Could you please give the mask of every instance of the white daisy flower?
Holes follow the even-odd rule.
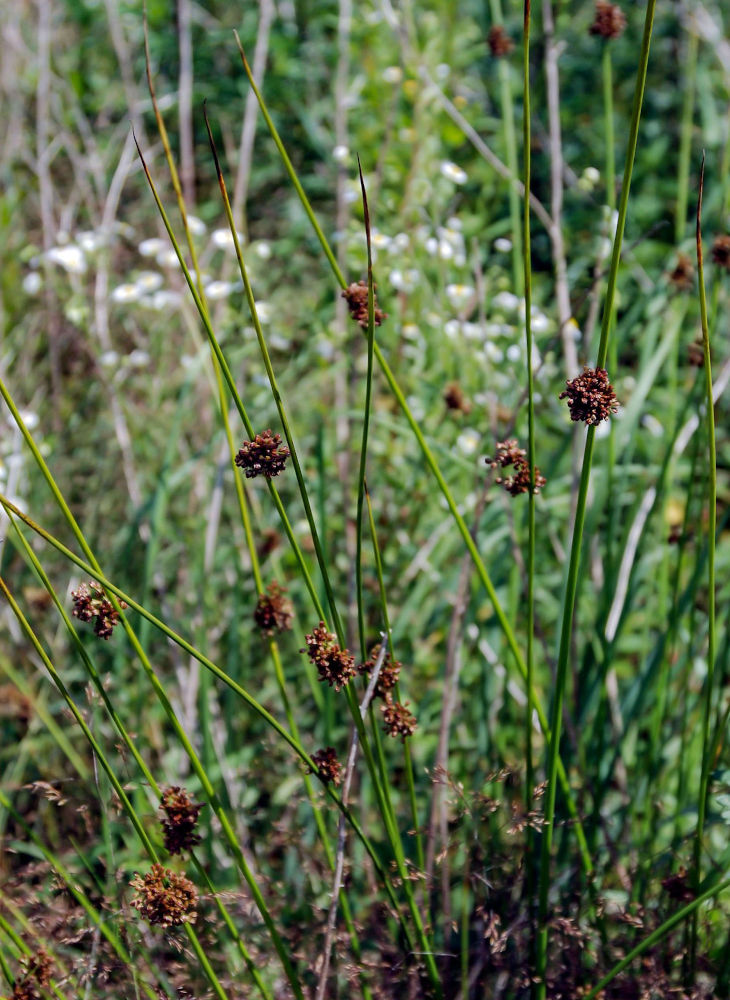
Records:
[[[443,176],[454,183],[462,186],[467,181],[468,177],[466,173],[461,167],[450,161],[443,161],[440,166],[440,171]]]
[[[150,355],[145,351],[141,349],[135,349],[128,355],[127,360],[132,367],[140,368],[148,365],[150,361]]]
[[[157,254],[155,260],[159,266],[167,268],[173,268],[179,265],[179,261],[176,253],[174,249],[170,248],[161,251]]]
[[[142,257],[154,257],[167,249],[167,242],[160,238],[150,238],[141,242],[138,247],[138,251]]]
[[[142,271],[137,276],[135,284],[138,290],[142,293],[147,293],[155,291],[161,287],[163,283],[163,278],[158,272],[152,271]]]
[[[512,250],[512,244],[511,240],[505,237],[500,237],[495,240],[493,245],[496,252],[507,253]]]
[[[208,299],[214,301],[221,300],[227,298],[234,289],[233,283],[225,281],[217,280],[211,282],[205,286],[205,293]]]
[[[457,309],[464,308],[474,295],[474,288],[470,286],[461,284],[448,284],[446,287],[446,295],[452,305]]]
[[[262,240],[263,241],[258,241],[252,246],[257,256],[262,260],[269,260],[272,255],[272,250],[270,244]]]
[[[467,457],[475,454],[480,446],[481,436],[474,428],[465,428],[458,437],[456,443],[458,450]]]
[[[22,286],[24,292],[29,295],[36,295],[40,290],[42,286],[42,276],[36,271],[28,273],[23,279]]]
[[[517,296],[510,292],[505,290],[498,293],[492,300],[492,305],[499,309],[503,309],[509,311],[513,311],[518,308],[522,300]]]
[[[52,247],[45,255],[48,260],[59,265],[70,274],[81,274],[85,273],[87,269],[87,265],[85,257],[81,248],[75,245],[67,245]]]
[[[382,78],[386,83],[393,84],[397,84],[401,82],[403,75],[401,68],[398,66],[390,66],[385,68],[382,74]]]
[[[112,301],[121,304],[135,302],[139,300],[141,292],[137,285],[132,283],[123,283],[112,290],[110,297]]]
[[[103,367],[108,368],[116,366],[119,362],[119,355],[117,351],[113,350],[109,350],[102,353],[99,358],[99,362]]]
[[[206,224],[198,217],[194,215],[188,215],[187,220],[190,231],[193,236],[201,236],[205,234],[207,230]]]
[[[349,148],[345,145],[336,145],[332,151],[332,156],[335,161],[340,164],[346,163],[349,158],[350,154]]]

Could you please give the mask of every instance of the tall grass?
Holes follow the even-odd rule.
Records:
[[[375,36],[389,47],[381,86],[398,87],[377,124],[352,105],[357,157],[338,145],[355,196],[346,230],[329,235],[329,181],[307,165],[306,142],[321,143],[318,70],[308,47],[327,53],[327,32],[310,11],[284,12],[271,40],[271,72],[287,65],[300,81],[271,91],[253,75],[240,38],[224,43],[239,56],[260,127],[243,236],[224,93],[228,77],[208,81],[198,165],[210,182],[202,210],[190,162],[190,25],[184,31],[183,137],[170,133],[154,62],[165,47],[153,21],[138,28],[148,85],[113,189],[117,199],[137,149],[139,218],[165,236],[167,250],[155,250],[182,300],[146,341],[143,320],[109,310],[132,286],[109,287],[115,198],[108,191],[92,318],[83,305],[85,270],[54,244],[53,175],[38,152],[46,309],[76,327],[85,349],[54,340],[47,377],[39,330],[11,329],[0,361],[0,385],[15,457],[0,493],[7,524],[0,563],[6,633],[0,645],[7,742],[0,748],[0,821],[5,847],[0,901],[0,971],[12,1000],[38,997],[530,997],[723,996],[730,856],[722,832],[728,806],[725,733],[730,710],[719,693],[728,673],[723,407],[730,365],[714,332],[721,328],[730,238],[714,240],[709,310],[700,215],[704,189],[715,229],[723,221],[729,183],[716,168],[730,141],[713,135],[707,177],[694,161],[694,96],[716,84],[699,18],[688,34],[686,89],[671,104],[680,124],[679,156],[665,185],[660,115],[667,115],[662,75],[649,57],[683,30],[675,18],[647,0],[642,35],[636,13],[606,4],[566,12],[525,2],[521,19],[494,0],[481,12],[386,6],[367,20],[340,2],[360,48],[357,83],[365,106],[377,85]],[[111,350],[109,331],[147,345],[149,371],[136,383],[95,356]],[[38,136],[46,142],[51,102],[50,7],[40,4]],[[696,297],[692,263],[682,259],[669,278],[666,246],[683,254],[691,181],[697,173]],[[569,86],[594,66],[595,109]],[[580,148],[603,164],[603,177],[572,172]],[[52,286],[54,262],[65,260],[72,294]],[[115,52],[126,52],[123,24],[107,9]],[[286,31],[301,31],[302,50],[287,63]],[[206,248],[201,211],[223,222]],[[333,301],[346,298],[346,329],[332,322]],[[487,114],[471,99],[480,66]],[[395,246],[419,266],[388,266]],[[521,82],[510,50],[521,26]],[[52,386],[40,409],[49,429],[28,410]],[[576,354],[587,368],[565,384]],[[615,189],[615,157],[625,162],[619,192]],[[342,74],[344,33],[333,55]]]

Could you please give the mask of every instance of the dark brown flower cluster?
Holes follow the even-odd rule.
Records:
[[[452,382],[447,386],[443,396],[444,402],[449,410],[459,411],[465,414],[471,413],[471,405],[464,395],[463,391],[458,383]]]
[[[703,367],[705,358],[704,353],[704,348],[702,343],[692,342],[687,346],[687,360],[690,365],[698,368]]]
[[[341,294],[346,299],[351,317],[365,330],[368,326],[368,286],[366,281],[361,280],[350,284]],[[376,286],[374,283],[373,287],[374,299],[374,325],[379,327],[387,316],[378,306],[375,296]]]
[[[197,916],[196,907],[198,900],[198,894],[195,885],[187,878],[163,867],[156,862],[144,877],[136,874],[130,884],[137,894],[130,903],[150,924],[165,928],[194,922]]]
[[[388,698],[398,682],[399,676],[403,665],[398,660],[393,660],[390,651],[387,650],[380,670],[374,692],[374,696],[384,699]],[[361,675],[369,676],[377,663],[381,648],[380,643],[371,650],[369,659],[359,666],[358,670]]]
[[[356,673],[354,658],[349,651],[341,649],[336,641],[336,637],[326,629],[324,622],[320,621],[319,625],[312,633],[305,636],[306,646],[301,652],[306,652],[317,668],[319,680],[327,683],[338,691],[347,684]]]
[[[244,441],[235,459],[236,466],[243,468],[246,478],[254,478],[262,475],[270,479],[280,474],[285,468],[286,460],[290,454],[289,448],[281,445],[281,436],[268,429],[261,434],[257,434],[253,441]]]
[[[286,590],[273,581],[267,588],[266,593],[260,594],[254,613],[254,620],[263,635],[269,636],[289,630],[293,619],[293,608],[291,603],[285,595]]]
[[[620,7],[605,0],[596,0],[595,19],[589,30],[591,34],[600,36],[606,39],[616,39],[622,34],[626,26],[626,19]]]
[[[502,25],[495,25],[490,29],[487,40],[492,56],[499,58],[508,55],[513,49],[513,42]]]
[[[342,780],[342,766],[338,760],[335,749],[331,747],[327,747],[316,751],[312,756],[312,761],[316,765],[319,777],[325,783],[331,783],[335,786],[339,786]]]
[[[614,391],[608,379],[606,370],[599,368],[593,369],[585,367],[583,373],[572,380],[566,381],[566,389],[560,394],[559,399],[567,398],[572,421],[583,421],[588,425],[594,425],[616,413],[619,405]]]
[[[160,803],[160,809],[164,813],[164,817],[161,821],[164,839],[164,846],[169,853],[174,855],[186,850],[190,850],[200,842],[201,838],[195,831],[202,805],[194,801],[186,790],[179,786],[171,786],[164,791]]]
[[[530,469],[525,450],[518,447],[517,439],[509,439],[503,442],[497,442],[495,458],[486,458],[486,464],[492,468],[506,468],[511,466],[515,469],[512,475],[497,477],[495,481],[504,488],[506,492],[513,496],[528,492],[530,488]],[[539,468],[535,467],[535,478],[534,493],[538,494],[541,488],[545,486],[547,480],[540,472]]]
[[[730,235],[718,235],[713,242],[711,253],[713,262],[726,270],[730,270]]]
[[[23,974],[15,982],[11,996],[12,1000],[41,1000],[41,990],[49,989],[51,976],[53,972],[53,963],[49,954],[41,947],[35,954],[21,959]]]
[[[384,727],[387,734],[394,737],[401,736],[403,740],[414,733],[417,726],[416,718],[409,710],[406,703],[397,703],[389,693],[381,707],[383,714]]]
[[[694,269],[691,259],[686,254],[680,253],[677,256],[676,266],[669,273],[669,280],[676,289],[680,291],[687,291],[693,289]]]
[[[94,629],[95,634],[101,638],[108,640],[119,620],[119,614],[106,596],[101,586],[93,580],[88,585],[84,583],[80,584],[78,590],[70,592],[74,604],[73,615],[83,622],[89,622],[95,618]],[[119,605],[122,609],[127,607],[125,602],[119,601]]]

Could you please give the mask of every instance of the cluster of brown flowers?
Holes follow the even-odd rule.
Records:
[[[468,415],[471,411],[471,405],[464,395],[463,391],[458,383],[452,382],[446,388],[444,392],[443,398],[446,405],[449,410],[458,411]]]
[[[513,49],[513,42],[502,25],[495,25],[490,29],[487,40],[492,56],[499,58],[508,55]]]
[[[106,640],[110,638],[119,620],[119,614],[106,596],[101,586],[93,580],[88,585],[84,583],[80,584],[78,590],[70,592],[74,604],[73,615],[83,622],[89,622],[95,618],[94,632],[97,636]],[[122,609],[127,607],[124,601],[119,601],[119,605]]]
[[[374,696],[383,700],[382,711],[385,731],[388,735],[405,737],[413,734],[417,726],[417,722],[414,716],[405,705],[396,701],[394,697],[394,690],[398,682],[402,666],[400,662],[393,659],[391,653],[387,651],[382,663],[374,691]],[[369,658],[357,668],[362,676],[369,676],[375,667],[381,651],[381,645],[377,644],[371,651]]]
[[[164,845],[167,851],[173,855],[178,854],[185,850],[190,850],[200,842],[200,836],[195,832],[202,804],[194,801],[186,790],[179,786],[171,786],[164,791],[160,803],[160,808],[164,815],[161,824],[163,829]]]
[[[131,901],[132,907],[138,910],[141,916],[151,924],[165,928],[194,922],[197,916],[196,908],[198,900],[198,894],[195,885],[184,876],[165,868],[160,863],[155,863],[144,877],[136,874],[130,884],[137,894]]]
[[[293,608],[291,603],[285,595],[286,590],[273,581],[267,588],[266,593],[260,594],[254,613],[254,621],[264,636],[272,636],[277,632],[281,633],[290,629],[293,617]]]
[[[626,19],[620,7],[605,0],[596,0],[595,19],[589,30],[591,34],[600,36],[607,40],[618,38],[623,32],[626,26]]]
[[[530,491],[530,469],[525,450],[518,447],[518,441],[513,438],[502,442],[497,442],[496,454],[493,458],[487,457],[485,460],[487,465],[494,469],[501,468],[513,467],[514,471],[512,475],[496,477],[496,483],[500,485],[513,497]],[[541,488],[545,486],[547,480],[540,472],[539,468],[535,467],[534,493],[538,494]]]
[[[331,747],[327,747],[319,750],[312,754],[312,761],[316,765],[319,777],[325,783],[331,783],[335,786],[339,786],[342,780],[342,766],[338,760],[335,749]]]
[[[281,435],[273,433],[271,429],[267,429],[261,434],[257,434],[253,441],[244,441],[235,459],[236,466],[243,468],[246,478],[254,478],[262,475],[270,479],[280,474],[285,468],[286,460],[290,454],[289,448],[281,445]]]
[[[619,405],[614,391],[608,379],[606,370],[600,368],[592,369],[585,367],[582,374],[571,380],[566,380],[566,389],[560,394],[559,399],[567,398],[572,421],[583,421],[588,425],[595,425],[617,412]]]
[[[338,691],[347,684],[356,673],[354,658],[348,650],[344,650],[337,644],[336,637],[326,629],[324,622],[320,621],[319,625],[312,633],[305,636],[306,646],[301,652],[306,652],[317,668],[319,680],[327,683]]]
[[[680,291],[688,291],[693,288],[694,270],[691,259],[685,253],[678,253],[675,267],[669,273],[669,280],[676,289]]]
[[[346,300],[351,317],[365,330],[368,326],[368,286],[366,281],[352,282],[341,294]],[[374,325],[379,327],[387,316],[378,306],[375,296],[376,286],[374,283],[373,287],[374,301]]]
[[[407,703],[396,702],[389,693],[385,698],[384,703],[381,707],[383,715],[384,727],[387,734],[394,737],[401,736],[403,740],[415,732],[417,725],[416,717],[408,710]]]
[[[22,976],[15,981],[10,1000],[41,1000],[41,990],[49,989],[51,976],[53,972],[53,961],[44,949],[40,948],[35,954],[21,959],[23,970]]]
[[[718,235],[713,242],[711,253],[713,262],[726,270],[730,270],[730,235]]]

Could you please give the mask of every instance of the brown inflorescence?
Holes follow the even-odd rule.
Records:
[[[342,780],[342,766],[338,760],[335,749],[331,747],[327,747],[319,750],[312,754],[312,761],[317,766],[318,775],[323,782],[327,783],[331,783],[335,786],[339,786]]]
[[[584,421],[587,425],[594,425],[616,413],[619,405],[614,391],[608,379],[606,370],[601,368],[592,369],[585,366],[582,374],[571,380],[566,380],[566,389],[560,394],[559,399],[567,398],[572,421]]]
[[[606,0],[596,0],[595,19],[589,30],[591,34],[600,36],[606,39],[616,39],[622,34],[626,26],[626,19],[620,6],[611,3]]]
[[[88,585],[84,583],[80,584],[78,590],[70,592],[74,604],[73,615],[83,622],[89,622],[95,618],[94,631],[97,636],[106,640],[110,639],[114,628],[119,623],[119,614],[106,596],[102,587],[94,581],[90,581]],[[119,601],[119,606],[123,609],[127,607],[125,602]]]
[[[31,956],[24,957],[21,961],[23,968],[23,975],[15,982],[11,996],[11,1000],[41,1000],[41,990],[48,989],[53,971],[53,961],[45,949],[41,948]]]
[[[254,478],[262,475],[269,479],[279,475],[285,468],[286,460],[290,455],[289,449],[281,444],[281,435],[273,433],[271,429],[267,429],[261,434],[256,435],[253,441],[244,441],[235,459],[235,464],[244,470],[246,478]]]
[[[529,492],[530,488],[530,469],[525,450],[518,447],[517,439],[509,439],[503,442],[497,442],[495,458],[486,457],[486,464],[494,468],[505,468],[510,466],[514,467],[514,474],[507,476],[498,476],[495,481],[513,496]],[[547,480],[540,472],[539,467],[535,467],[534,493],[538,494],[541,488],[545,486]]]
[[[368,326],[368,286],[366,281],[352,282],[341,294],[346,300],[351,317],[365,330]],[[379,327],[387,316],[378,306],[375,296],[376,286],[374,283],[373,287],[374,303],[374,325]]]
[[[200,812],[203,804],[195,802],[184,788],[177,786],[171,786],[163,792],[160,802],[160,808],[164,815],[161,824],[163,829],[164,845],[167,851],[174,855],[186,850],[190,850],[200,842],[200,836],[195,832]]]
[[[388,692],[381,708],[383,714],[384,728],[387,734],[394,737],[401,736],[403,740],[414,733],[417,726],[417,722],[414,715],[407,709],[407,704],[396,702]]]
[[[702,343],[692,342],[687,346],[687,360],[690,365],[698,368],[703,367],[705,358],[704,355],[704,348]]]
[[[263,635],[269,636],[289,630],[293,619],[293,608],[291,603],[285,595],[286,590],[273,581],[267,588],[266,593],[260,594],[254,613],[254,620]]]
[[[490,30],[487,39],[491,54],[495,57],[503,57],[509,54],[513,48],[513,42],[502,25],[494,25]]]
[[[730,235],[718,235],[713,242],[711,253],[713,262],[726,270],[730,270]]]
[[[306,646],[301,652],[306,652],[317,668],[319,680],[327,683],[338,691],[347,684],[356,673],[354,658],[350,652],[342,649],[337,643],[335,636],[326,629],[324,622],[320,621],[319,625],[312,633],[305,636]]]
[[[397,684],[402,667],[400,662],[392,659],[391,652],[387,651],[380,669],[373,696],[386,699]],[[358,670],[361,675],[370,675],[375,666],[379,656],[381,647],[378,643],[371,651],[369,659],[359,666]]]
[[[458,383],[452,382],[446,387],[443,397],[445,403],[448,409],[455,411],[459,411],[465,414],[469,414],[471,410],[471,405],[464,395],[463,391]]]
[[[130,884],[137,894],[130,903],[150,924],[165,928],[194,922],[197,916],[196,908],[198,900],[198,894],[195,885],[185,877],[165,868],[160,863],[155,863],[144,877],[136,874]]]
[[[681,291],[686,291],[691,290],[693,286],[694,272],[692,261],[686,254],[678,253],[675,267],[669,273],[669,280],[675,288]]]

